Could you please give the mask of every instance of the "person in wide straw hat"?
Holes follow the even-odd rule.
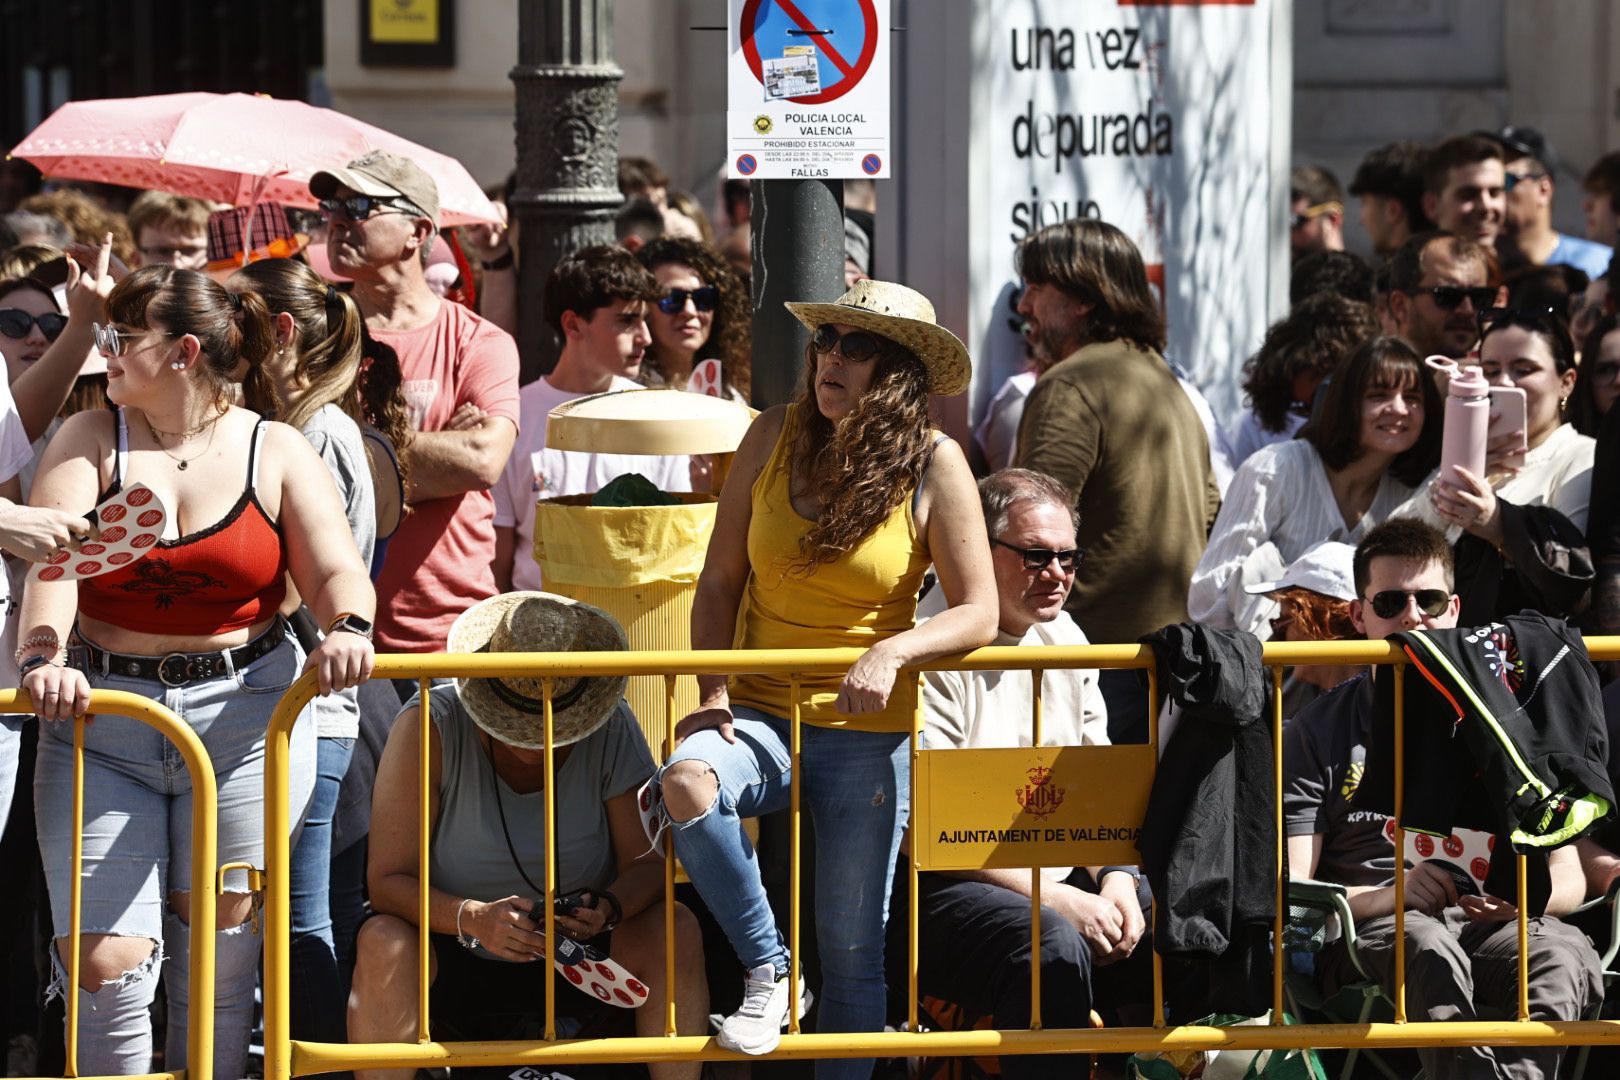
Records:
[[[817,831],[816,915],[823,984],[819,1031],[882,1030],[884,1018],[883,943],[888,891],[907,808],[909,731],[917,693],[913,679],[896,680],[902,666],[986,644],[996,631],[997,601],[977,492],[962,451],[928,423],[929,395],[964,391],[971,371],[967,351],[920,293],[898,284],[864,279],[835,301],[786,305],[812,331],[799,398],[760,414],[742,441],[723,492],[691,616],[694,649],[856,647],[865,651],[844,676],[809,673],[799,677],[804,797]],[[742,1005],[722,1026],[717,1040],[727,1048],[758,1055],[775,1047],[789,1008],[788,953],[773,920],[740,819],[787,806],[789,787],[789,676],[699,677],[700,706],[676,728],[682,741],[655,786],[662,819],[673,825],[678,856],[748,971]],[[914,630],[915,599],[930,563],[950,609]],[[817,1076],[869,1076],[871,1061],[817,1061]]]
[[[431,1010],[436,1037],[479,1040],[534,1037],[546,996],[542,902],[548,858],[554,860],[557,897],[571,897],[555,920],[560,932],[605,951],[647,986],[647,1003],[633,1014],[638,1035],[663,1034],[665,967],[662,857],[644,838],[636,792],[655,770],[644,736],[624,700],[625,677],[555,678],[552,689],[555,791],[545,791],[544,684],[540,677],[461,678],[429,695],[431,870],[430,933],[434,964]],[[409,1042],[417,1026],[418,910],[418,759],[422,717],[420,698],[410,701],[395,722],[376,774],[368,872],[374,916],[361,927],[349,1014],[349,1039],[356,1042]],[[610,614],[587,604],[541,592],[513,592],[489,598],[464,612],[450,629],[447,648],[451,653],[592,652],[625,650],[626,634]],[[708,1007],[700,931],[688,910],[676,904],[676,1026],[683,1035],[703,1032]],[[574,989],[559,975],[556,1013],[565,1036],[594,1031],[621,1013]],[[651,1065],[654,1080],[698,1077],[697,1063]],[[556,853],[548,853],[544,817],[547,794],[555,796]]]

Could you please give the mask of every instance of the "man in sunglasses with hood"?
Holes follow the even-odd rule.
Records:
[[[1393,994],[1395,933],[1394,851],[1390,818],[1356,803],[1373,724],[1375,678],[1390,676],[1376,667],[1310,703],[1284,729],[1282,794],[1290,876],[1345,885],[1362,965]],[[1406,1002],[1410,1020],[1465,1021],[1513,1014],[1517,999],[1517,913],[1513,903],[1482,893],[1471,876],[1427,857],[1406,872]],[[1357,597],[1350,608],[1353,624],[1371,641],[1413,629],[1446,629],[1456,626],[1461,603],[1454,591],[1453,551],[1442,532],[1413,518],[1393,518],[1371,530],[1357,547],[1352,567]],[[1531,913],[1529,937],[1529,1008],[1533,1020],[1577,1020],[1602,993],[1598,957],[1583,934],[1552,916],[1572,911],[1584,896],[1585,882],[1576,848],[1567,845],[1550,853],[1551,894],[1543,911]],[[1472,1076],[1555,1077],[1563,1047],[1430,1047],[1418,1049],[1425,1074],[1433,1079]],[[1334,942],[1324,951],[1317,971],[1329,992],[1360,979],[1342,943]]]

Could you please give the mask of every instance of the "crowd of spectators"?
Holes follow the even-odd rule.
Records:
[[[556,865],[559,929],[640,979],[628,1013],[566,990],[556,1013],[568,1034],[664,1031],[663,830],[686,870],[675,921],[677,1024],[732,1050],[769,1053],[795,1011],[817,1032],[880,1031],[891,1016],[907,882],[911,718],[920,708],[930,749],[1030,747],[1038,707],[1046,747],[1145,743],[1151,719],[1144,671],[1048,670],[1038,696],[1024,673],[950,672],[900,680],[903,668],[983,645],[1136,644],[1180,623],[1212,650],[1511,624],[1620,633],[1620,318],[1609,289],[1620,153],[1584,174],[1585,239],[1552,227],[1562,161],[1536,130],[1510,127],[1376,149],[1345,187],[1324,167],[1297,167],[1290,186],[1291,302],[1241,369],[1242,414],[1217,417],[1167,350],[1163,313],[1135,244],[1109,223],[1071,220],[1031,233],[1015,251],[1030,367],[998,391],[972,457],[934,426],[931,400],[968,387],[972,358],[919,292],[872,278],[876,189],[852,182],[846,195],[845,295],[788,306],[810,333],[796,398],[757,415],[727,471],[706,457],[561,451],[545,444],[551,410],[581,397],[657,387],[750,402],[747,187],[722,186],[716,223],[650,159],[623,158],[614,243],[567,253],[545,281],[543,313],[561,348],[551,371],[519,386],[517,248],[506,226],[441,230],[434,182],[408,158],[375,151],[309,181],[321,212],[226,208],[163,192],[51,190],[0,216],[0,541],[7,612],[0,682],[29,692],[38,717],[0,716],[0,876],[20,884],[0,910],[0,953],[11,981],[9,1070],[59,1068],[60,998],[80,995],[79,1071],[99,1075],[185,1068],[191,789],[172,749],[139,722],[106,714],[85,728],[84,906],[80,986],[66,986],[74,726],[92,690],[123,689],[164,703],[200,735],[217,773],[220,861],[263,865],[264,730],[271,708],[303,669],[321,684],[291,740],[293,1037],[318,1041],[407,1042],[416,1030],[418,746],[428,728],[434,1034],[472,1039],[534,1037],[545,988],[541,877]],[[547,593],[534,542],[539,501],[593,494],[629,475],[719,502],[692,613],[695,649],[859,647],[846,676],[704,676],[673,755],[660,765],[612,678],[556,686],[557,791],[547,793],[537,680],[372,682],[373,654],[626,648],[624,630],[604,611]],[[1345,886],[1371,976],[1390,982],[1394,858],[1407,857],[1408,1007],[1415,1018],[1466,1019],[1512,1001],[1513,901],[1394,850],[1389,813],[1355,801],[1384,707],[1388,676],[1313,664],[1290,669],[1284,692],[1284,823],[1291,874]],[[1027,1026],[1031,966],[1042,968],[1046,1027],[1151,1023],[1153,896],[1171,887],[1151,866],[1044,867],[1040,934],[1031,938],[1028,870],[921,874],[921,987],[936,1022]],[[1577,1020],[1603,998],[1592,942],[1561,918],[1620,878],[1620,830],[1610,822],[1543,858],[1530,961],[1532,1017]],[[246,1075],[262,940],[254,882],[239,870],[224,878],[216,947],[215,1074]],[[796,763],[812,833],[809,948],[793,986],[771,838],[742,824],[788,805],[794,708],[806,723]],[[1491,386],[1522,392],[1523,424],[1494,428],[1482,474],[1441,462],[1448,385],[1427,358],[1477,365]],[[166,525],[149,556],[82,580],[57,572],[61,547],[91,554],[122,532],[84,511],[116,499],[161,504]],[[1554,1076],[1559,1051],[1423,1050],[1428,1075]],[[1167,966],[1171,1014],[1191,1019],[1223,1005]],[[1072,1064],[1042,1055],[1005,1058],[1007,1076],[1071,1076]],[[1317,971],[1329,986],[1352,980],[1346,954],[1330,946]],[[1344,250],[1352,195],[1374,260]],[[817,1076],[868,1077],[872,1060],[818,1061]],[[555,851],[535,825],[549,796],[559,806]],[[252,244],[261,217],[288,259]],[[698,1076],[697,1065],[663,1063],[653,1076]]]

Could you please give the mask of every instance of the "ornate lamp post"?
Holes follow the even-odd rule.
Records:
[[[518,339],[525,383],[553,368],[562,344],[544,320],[542,296],[545,279],[562,256],[586,246],[613,242],[613,218],[623,200],[617,185],[618,132],[617,89],[623,72],[612,60],[613,0],[520,0],[518,63],[510,74],[516,86],[516,186],[510,210],[517,224],[520,250]]]

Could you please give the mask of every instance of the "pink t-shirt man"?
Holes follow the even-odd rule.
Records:
[[[442,652],[451,623],[471,605],[497,592],[491,567],[494,555],[493,498],[487,489],[414,503],[390,541],[386,558],[376,585],[379,605],[374,635],[380,652]],[[516,426],[519,418],[519,356],[513,337],[458,303],[445,300],[435,320],[413,331],[372,330],[373,337],[397,351],[403,378],[403,392],[416,431],[440,431],[463,403],[471,403],[492,417],[506,418]]]

